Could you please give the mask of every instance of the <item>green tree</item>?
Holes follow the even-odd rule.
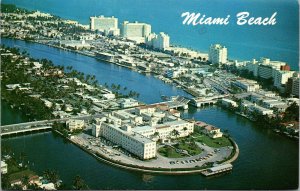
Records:
[[[22,184],[22,185],[27,187],[29,184],[29,176],[27,175],[25,176],[23,176],[21,180]]]
[[[89,188],[83,179],[78,175],[74,178],[73,183],[73,189],[78,190],[85,190],[89,189]]]
[[[9,178],[7,174],[2,174],[1,177],[1,187],[5,190],[11,189],[10,188]]]
[[[284,119],[282,119],[286,122],[287,121],[299,121],[299,108],[298,104],[294,102],[294,103],[291,104],[286,110],[284,115]]]

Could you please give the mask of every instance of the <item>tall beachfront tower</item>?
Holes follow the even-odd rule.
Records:
[[[139,43],[143,43],[145,42],[145,38],[151,33],[151,25],[145,23],[141,23],[137,22],[137,21],[133,23],[129,23],[128,21],[124,21],[121,26],[121,36],[131,40],[133,40]]]
[[[226,64],[227,62],[227,49],[226,47],[219,44],[213,44],[215,45],[211,45],[209,51],[209,61],[213,64]]]
[[[152,33],[147,37],[146,42],[147,45],[152,47],[156,49],[163,50],[164,50],[170,46],[170,37],[166,34],[162,32],[161,32],[157,35],[154,33]]]
[[[101,32],[108,33],[112,33],[114,35],[119,35],[120,31],[119,33],[118,23],[118,19],[112,16],[113,17],[105,17],[102,15],[98,17],[90,17],[90,29],[93,30],[97,30]]]

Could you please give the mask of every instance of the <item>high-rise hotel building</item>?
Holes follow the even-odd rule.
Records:
[[[106,33],[106,34],[119,35],[120,31],[118,28],[118,19],[112,16],[113,17],[105,17],[102,15],[98,17],[90,17],[90,29],[93,30],[98,30],[98,31]]]
[[[152,47],[156,49],[163,50],[164,50],[170,46],[170,37],[166,34],[162,32],[161,31],[158,35],[154,33],[151,33],[148,37],[147,35],[146,42],[147,45]]]
[[[209,51],[209,61],[213,64],[223,64],[227,63],[227,49],[226,47],[219,44],[213,44],[215,45],[211,45]]]
[[[121,26],[121,36],[122,36],[128,39],[133,40],[139,43],[143,43],[145,42],[145,38],[151,33],[151,25],[144,23],[139,23],[137,22],[131,23],[127,21],[124,21]]]

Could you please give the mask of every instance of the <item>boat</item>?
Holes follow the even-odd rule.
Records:
[[[277,133],[279,133],[281,131],[277,129],[272,130]]]
[[[161,95],[161,99],[165,101],[169,101],[170,99],[171,98],[165,95]]]
[[[210,176],[222,173],[227,172],[231,170],[232,170],[233,167],[232,164],[228,163],[228,164],[219,165],[208,169],[201,172],[202,175],[206,176]]]
[[[109,53],[103,52],[95,52],[96,59],[98,59],[102,61],[113,62],[115,61],[115,55]]]

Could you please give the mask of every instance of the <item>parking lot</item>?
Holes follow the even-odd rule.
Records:
[[[187,157],[175,159],[176,158],[170,158],[164,157],[158,154],[157,153],[157,158],[144,161],[139,159],[125,150],[109,141],[103,138],[96,138],[84,133],[80,134],[72,137],[72,140],[85,147],[89,150],[93,152],[98,152],[115,161],[139,166],[157,168],[187,168],[200,167],[208,163],[212,163],[224,160],[226,158],[230,155],[232,151],[232,147],[224,147],[216,149],[207,146],[199,143],[196,144],[204,151],[198,155]]]

